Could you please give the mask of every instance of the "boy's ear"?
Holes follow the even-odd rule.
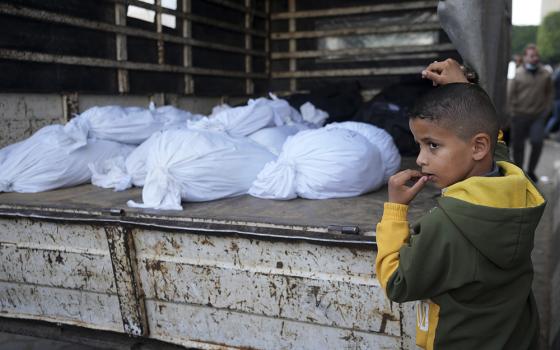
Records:
[[[491,138],[488,134],[484,133],[478,133],[472,137],[472,152],[473,150],[472,156],[474,160],[481,160],[485,158],[491,151]]]

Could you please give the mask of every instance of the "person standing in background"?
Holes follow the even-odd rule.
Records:
[[[555,95],[553,109],[552,117],[550,119],[547,123],[545,130],[545,134],[548,135],[555,129],[556,129],[560,120],[560,64],[557,64],[556,68],[553,74],[553,79],[555,91]],[[558,138],[557,141],[560,141]]]
[[[537,47],[533,44],[529,44],[524,48],[523,64],[517,68],[515,76],[508,84],[508,101],[511,118],[511,142],[513,150],[513,161],[522,169],[524,165],[525,142],[529,138],[531,145],[531,152],[526,173],[535,183],[538,179],[535,172],[542,150],[545,133],[545,124],[546,118],[551,111],[554,93],[551,75],[540,63],[540,59]]]
[[[523,58],[522,56],[518,54],[514,54],[511,61],[509,62],[508,67],[507,80],[512,79],[515,77],[515,73],[517,69],[523,62]]]

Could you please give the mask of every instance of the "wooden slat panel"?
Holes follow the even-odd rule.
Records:
[[[268,33],[265,40],[265,51],[267,55],[265,59],[265,71],[267,75],[269,75],[271,71],[270,66],[271,58],[270,60],[271,48],[271,41],[270,36],[271,26],[270,15],[269,17],[271,5],[270,2],[272,0],[265,0],[265,7],[267,15],[265,26],[266,33]]]
[[[220,28],[243,33],[247,33],[264,38],[267,37],[267,33],[251,28],[246,28],[242,26],[237,26],[233,24],[190,13],[186,13],[176,10],[169,9],[161,6],[160,11],[163,13],[169,14],[178,17],[178,18],[188,20],[197,23],[205,24]],[[138,1],[140,0],[110,0],[116,3],[128,4],[147,9],[156,10],[158,6]]]
[[[7,4],[0,4],[0,14],[6,14],[50,22],[103,31],[126,35],[165,41],[218,50],[258,56],[265,56],[265,52],[254,50],[249,50],[232,46],[202,41],[169,34],[162,34],[146,30],[121,26],[88,20],[76,17],[66,16],[51,12],[22,7],[18,7]]]
[[[400,25],[393,25],[378,27],[349,28],[345,28],[330,30],[284,32],[274,33],[271,34],[271,39],[274,40],[301,39],[306,38],[316,38],[336,36],[362,35],[371,34],[379,34],[402,33],[428,31],[432,31],[441,29],[440,23],[436,22],[430,23],[416,23]]]
[[[390,67],[370,68],[348,69],[327,70],[284,72],[272,72],[272,78],[302,78],[325,77],[363,76],[378,75],[391,75],[414,74],[419,74],[426,66],[415,66],[413,67]]]
[[[275,52],[271,54],[271,59],[276,60],[295,58],[316,58],[329,56],[340,57],[366,55],[383,59],[392,55],[410,55],[410,58],[417,58],[413,54],[428,53],[437,53],[447,51],[456,50],[452,44],[441,44],[438,45],[399,46],[372,48],[361,48],[337,50],[323,50],[309,51],[287,52]]]
[[[207,2],[216,4],[238,10],[242,12],[250,13],[250,14],[265,18],[267,17],[266,13],[254,9],[250,7],[244,6],[230,1],[224,0],[206,0]]]
[[[101,59],[88,57],[68,56],[55,55],[33,52],[4,49],[0,49],[0,58],[14,60],[34,62],[53,63],[97,67],[139,70],[158,72],[185,73],[196,75],[204,75],[226,77],[236,77],[245,78],[249,77],[259,79],[266,79],[268,75],[261,73],[250,73],[209,69],[195,68],[169,65],[165,65],[146,63],[128,62],[105,59]]]
[[[248,95],[253,95],[254,91],[254,84],[252,79],[248,78],[245,81],[245,93]],[[245,72],[248,74],[252,72],[252,56],[246,54],[245,59]],[[250,50],[253,48],[253,43],[251,34],[246,34],[244,40],[245,38],[245,49]],[[251,28],[253,24],[253,15],[249,13],[245,13],[245,28]],[[251,0],[245,0],[245,6],[250,8]]]
[[[117,61],[128,61],[127,40],[126,35],[120,34],[116,34],[116,57]],[[126,93],[130,91],[130,87],[128,71],[125,69],[118,69],[117,73],[118,87],[119,93]],[[120,4],[115,4],[115,24],[119,26],[126,26],[126,9],[124,5]]]
[[[294,34],[296,30],[296,22],[294,18],[290,17],[289,21],[288,30],[290,35]],[[293,37],[289,41],[289,53],[293,53],[297,52],[297,44]],[[296,5],[295,0],[288,0],[288,8],[291,14],[296,13]],[[289,71],[293,73],[297,70],[297,61],[292,58],[289,61]],[[296,79],[290,79],[289,84],[291,92],[298,90],[297,81]]]
[[[183,66],[188,68],[193,66],[192,53],[192,48],[188,45],[183,45]],[[192,24],[190,20],[185,16],[182,22],[182,34],[184,38],[188,39],[192,37]],[[185,83],[184,93],[187,95],[194,93],[194,84],[192,76],[189,74],[185,74],[184,79]],[[186,15],[191,13],[192,6],[191,0],[182,0],[182,12]]]
[[[334,8],[322,10],[316,10],[292,12],[286,12],[276,13],[271,15],[271,20],[277,20],[295,18],[331,17],[333,16],[354,15],[361,15],[371,13],[389,11],[399,11],[437,8],[437,1],[430,1],[403,2],[364,6],[359,6],[343,8]]]

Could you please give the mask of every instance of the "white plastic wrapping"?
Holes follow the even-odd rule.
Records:
[[[246,136],[256,131],[273,124],[274,118],[274,113],[272,108],[269,104],[266,99],[260,99],[256,100],[250,100],[246,106],[227,108],[222,109],[211,118],[205,117],[197,121],[189,121],[187,124],[189,129],[218,131],[219,132],[224,132],[234,137],[241,137]]]
[[[163,132],[157,132],[133,150],[126,158],[119,157],[88,164],[92,172],[92,184],[104,188],[112,188],[116,191],[122,191],[134,186],[143,187],[147,173],[146,162],[149,150],[153,147],[155,141]]]
[[[88,163],[112,158],[118,156],[126,156],[131,151],[132,147],[114,142],[101,140],[88,140],[86,145],[70,153],[66,150],[73,148],[75,141],[66,134],[62,125],[52,125],[43,128],[29,138],[22,142],[10,152],[4,161],[0,170],[0,192],[38,192],[77,185],[90,182],[91,174]]]
[[[303,120],[319,127],[323,126],[327,119],[328,119],[329,115],[328,113],[315,107],[311,102],[307,102],[300,106],[300,110]]]
[[[3,162],[7,159],[11,152],[18,147],[19,147],[22,142],[16,142],[18,143],[11,144],[1,149],[0,150],[0,166],[2,166]]]
[[[379,149],[373,145],[364,137],[358,133],[341,128],[321,129],[302,131],[295,135],[288,138],[277,160],[267,164],[257,177],[249,191],[251,195],[261,198],[278,199],[292,199],[298,196],[310,199],[320,199],[357,196],[379,188],[383,183],[383,169],[380,165],[382,161]]]
[[[213,107],[211,113],[208,117],[212,118],[221,112],[225,110],[233,108],[228,104],[226,103],[222,103]]]
[[[266,163],[273,160],[274,156],[264,148],[244,138],[234,138],[222,133],[210,131],[185,129],[167,131],[163,132],[160,137],[156,138],[153,145],[148,150],[146,166],[147,174],[142,194],[143,203],[128,202],[129,206],[136,207],[175,210],[182,210],[181,200],[199,202],[240,195],[246,193],[259,172]]]
[[[263,98],[271,107],[273,111],[274,117],[274,123],[276,126],[289,125],[295,123],[299,123],[303,122],[303,118],[299,111],[292,107],[286,100],[278,98],[275,94],[269,93],[271,100],[267,100]]]
[[[325,128],[329,129],[334,128],[342,128],[354,131],[359,133],[367,139],[380,150],[384,175],[383,180],[384,184],[388,181],[389,177],[396,173],[399,170],[401,162],[401,156],[390,134],[383,129],[377,127],[366,123],[347,121],[349,122],[336,123],[328,124]]]
[[[125,166],[125,158],[121,155],[116,157],[95,162],[89,163],[88,166],[92,174],[91,179],[91,183],[96,186],[104,188],[113,188],[117,191],[122,191],[132,187],[132,181],[131,177],[127,172]]]
[[[192,129],[224,132],[234,137],[242,137],[252,134],[261,129],[270,127],[306,123],[311,127],[320,127],[328,117],[327,113],[315,108],[311,103],[307,103],[301,107],[305,114],[305,117],[285,100],[279,98],[273,94],[270,94],[270,99],[266,98],[250,99],[246,106],[230,107],[227,105],[219,105],[214,107],[210,116],[201,119],[188,122],[188,127]]]
[[[70,137],[76,141],[73,147],[78,148],[86,144],[88,139],[93,138],[107,140],[136,145],[141,143],[151,136],[154,132],[177,127],[181,125],[186,125],[187,120],[196,120],[202,117],[183,110],[178,109],[172,106],[164,106],[156,108],[152,104],[149,109],[134,107],[106,106],[100,107],[93,107],[85,111],[71,120],[65,125],[64,130]]]
[[[147,173],[146,164],[149,151],[155,144],[157,140],[162,134],[164,132],[157,132],[140,145],[133,151],[130,154],[126,159],[125,164],[126,173],[130,176],[131,184],[137,187],[143,187]]]
[[[300,106],[299,111],[292,107],[286,100],[279,98],[275,94],[269,93],[271,100],[267,100],[270,106],[272,107],[274,115],[274,121],[276,126],[298,124],[304,123],[308,125],[308,128],[315,128],[322,127],[330,115],[326,112],[315,107],[311,102],[307,102]]]
[[[307,125],[301,124],[294,124],[290,125],[286,125],[274,127],[265,128],[258,131],[248,136],[250,139],[264,147],[272,153],[277,156],[280,154],[283,145],[289,136],[296,135],[299,131],[308,129]]]

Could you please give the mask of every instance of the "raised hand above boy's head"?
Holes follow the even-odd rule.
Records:
[[[449,58],[444,61],[435,61],[423,70],[421,74],[423,79],[428,79],[432,81],[434,86],[441,85],[445,85],[451,83],[465,83],[469,82],[467,78],[464,73],[464,68],[456,61],[450,58]]]

